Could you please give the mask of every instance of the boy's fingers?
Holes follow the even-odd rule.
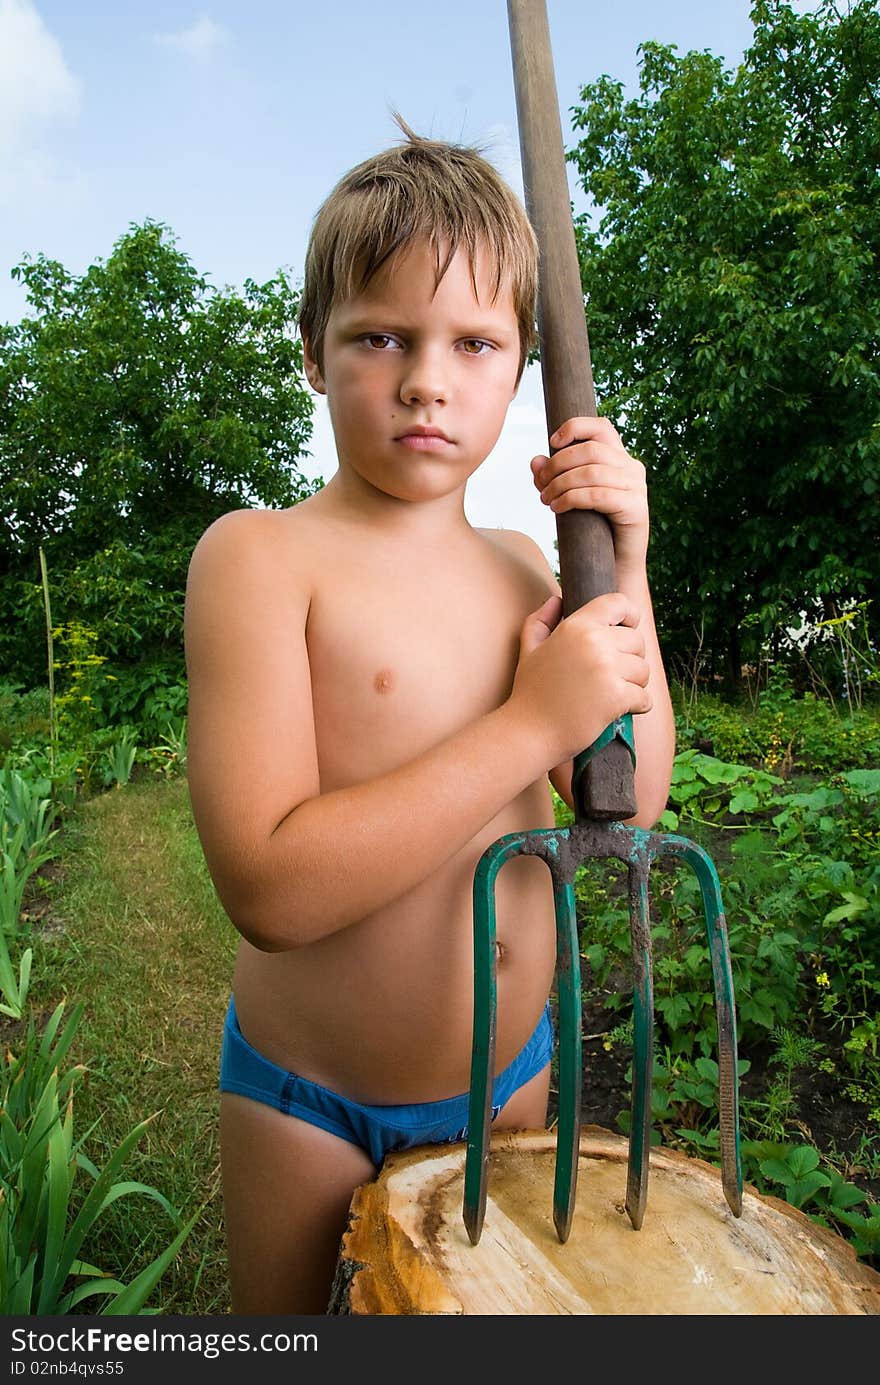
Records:
[[[587,619],[593,619],[612,626],[621,625],[635,627],[639,624],[640,616],[637,607],[622,592],[611,592],[600,595],[584,605],[574,615],[584,613]]]
[[[560,595],[554,593],[532,614],[533,618],[539,619],[551,629],[555,627],[561,617],[562,607],[562,599]]]
[[[644,658],[646,653],[645,640],[638,628],[621,625],[616,625],[615,629],[617,646],[621,652]]]
[[[594,440],[577,445],[571,445],[554,453],[553,457],[537,456],[531,460],[530,466],[536,485],[546,484],[554,478],[569,475],[587,468],[603,468],[607,471],[619,472],[635,466],[643,467],[642,463],[631,457],[620,447],[614,447]]]
[[[597,439],[609,442],[619,442],[619,434],[609,419],[605,417],[579,416],[566,420],[549,439],[550,447],[558,450],[578,441],[586,441]]]
[[[626,681],[633,683],[643,688],[647,686],[650,678],[650,668],[646,659],[638,654],[625,654],[621,662],[621,667]]]
[[[600,497],[605,494],[619,500],[622,492],[645,492],[646,488],[643,475],[625,467],[596,462],[592,462],[572,467],[542,481],[537,481],[543,501],[548,502],[573,489],[586,489]]]
[[[559,623],[562,612],[562,600],[560,596],[552,595],[540,607],[526,618],[521,629],[520,646],[522,653],[527,653],[542,643]]]

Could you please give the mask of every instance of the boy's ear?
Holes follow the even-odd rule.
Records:
[[[326,387],[321,370],[311,351],[309,340],[303,336],[303,357],[305,374],[310,385],[317,393],[326,394]]]

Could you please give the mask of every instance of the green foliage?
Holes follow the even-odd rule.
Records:
[[[56,852],[49,779],[28,777],[5,766],[0,773],[0,1011],[20,1024],[17,1034],[4,1043],[0,1069],[0,1315],[66,1315],[88,1299],[99,1300],[99,1314],[137,1314],[180,1249],[199,1214],[185,1225],[167,1199],[155,1187],[118,1177],[132,1150],[148,1128],[149,1119],[138,1123],[115,1148],[102,1169],[98,1169],[86,1153],[83,1139],[74,1139],[74,1094],[84,1075],[82,1064],[67,1065],[67,1057],[84,1007],[77,1005],[61,1030],[64,1001],[58,1003],[41,1033],[27,1008],[34,948],[25,946],[16,962],[15,953],[20,946],[22,906],[27,883]],[[142,1196],[157,1202],[172,1219],[177,1232],[169,1245],[127,1285],[84,1259],[105,1210],[122,1200]],[[118,782],[124,782],[131,767],[127,745],[121,744],[112,767]],[[87,651],[77,668],[88,661]]]
[[[168,778],[178,777],[185,773],[187,761],[187,726],[185,718],[169,720],[158,744],[149,748],[148,756],[152,767]]]
[[[121,786],[129,781],[137,752],[137,742],[129,732],[125,732],[119,740],[115,740],[105,752],[102,763],[102,779],[105,786]]]
[[[184,781],[141,772],[131,783],[65,815],[63,872],[38,887],[48,893],[49,913],[30,916],[35,969],[30,1002],[35,1016],[48,1014],[61,993],[87,1001],[71,1051],[87,1070],[74,1095],[79,1147],[103,1170],[137,1124],[142,1130],[113,1181],[136,1180],[157,1189],[194,1224],[187,1208],[199,1209],[197,1222],[149,1300],[161,1305],[147,1312],[228,1312],[228,1280],[217,1179],[216,1037],[210,1015],[222,1015],[235,948],[232,931],[213,890],[195,830]],[[169,1244],[169,1213],[158,1199],[143,1194],[115,1198],[96,1220],[80,1257],[109,1271],[118,1283],[132,1284]],[[84,1168],[77,1173],[76,1205],[90,1189],[91,1176]],[[106,1303],[105,1312],[126,1311],[115,1299]],[[73,1310],[94,1313],[92,1297]]]
[[[28,994],[33,953],[29,947],[23,951],[16,970],[10,946],[17,938],[24,893],[30,879],[55,853],[53,842],[58,830],[52,826],[54,818],[46,792],[50,786],[46,780],[33,781],[5,767],[0,772],[0,997],[0,1013],[17,1020],[23,1015]]]
[[[880,720],[873,705],[857,709],[851,714],[837,710],[829,700],[810,691],[796,697],[789,683],[786,696],[775,679],[772,686],[759,693],[754,704],[744,701],[734,705],[713,694],[700,692],[695,698],[686,699],[679,686],[672,688],[676,709],[676,741],[682,748],[707,746],[707,752],[724,761],[742,765],[753,763],[774,773],[831,772],[880,762]]]
[[[826,695],[834,697],[827,679],[842,676],[842,688],[839,693],[850,714],[864,706],[871,695],[875,696],[880,685],[880,658],[873,638],[870,601],[851,602],[849,609],[815,623],[806,633],[809,637],[800,641],[802,656],[815,686],[821,688]],[[830,663],[833,673],[826,672]]]
[[[652,502],[652,588],[669,664],[684,677],[698,644],[704,673],[739,677],[742,665],[782,656],[788,629],[864,611],[860,649],[876,658],[880,586],[874,516],[880,480],[878,335],[880,319],[880,19],[874,0],[856,0],[843,12],[829,0],[799,14],[786,0],[756,0],[752,7],[753,43],[735,72],[707,51],[684,54],[652,41],[641,46],[641,93],[627,100],[622,84],[606,76],[584,88],[572,115],[578,142],[569,154],[594,209],[578,219],[577,233],[597,383],[605,412],[624,421],[626,442],[648,465]],[[839,649],[835,675],[827,662],[820,676],[841,697],[847,666]]]
[[[857,1255],[870,1260],[880,1254],[880,1204],[871,1200],[855,1185],[843,1178],[836,1169],[821,1166],[820,1153],[810,1145],[768,1141],[744,1141],[742,1147],[744,1174],[762,1193],[772,1193],[807,1213],[820,1224],[833,1227],[849,1239]],[[853,1211],[862,1203],[864,1210]]]
[[[58,613],[67,613],[62,629],[79,622],[93,632],[96,649],[116,679],[126,676],[145,686],[154,667],[172,668],[178,682],[183,679],[183,603],[189,560],[198,535],[193,526],[174,521],[158,532],[145,534],[135,549],[118,540],[73,561],[69,567],[54,567],[51,576],[53,606]],[[19,588],[20,613],[27,629],[35,629],[40,617],[43,596],[38,581],[22,582]],[[105,718],[113,704],[106,689],[102,704]]]
[[[102,725],[113,727],[128,725],[137,726],[141,741],[150,744],[158,743],[171,722],[178,723],[187,713],[188,691],[183,668],[174,660],[152,662],[130,669],[113,668],[96,694]]]
[[[47,859],[44,854],[56,833],[53,823],[54,817],[49,798],[51,786],[48,780],[19,773],[9,768],[1,768],[0,773],[0,846],[10,853],[15,864],[30,864],[39,857]]]
[[[248,279],[241,292],[214,289],[176,246],[168,228],[149,220],[119,237],[106,261],[98,260],[79,278],[43,255],[27,256],[12,272],[25,286],[30,312],[18,324],[0,325],[0,661],[15,679],[34,684],[42,674],[45,637],[38,553],[42,545],[47,559],[55,621],[65,626],[78,619],[98,634],[97,652],[115,666],[132,666],[168,657],[169,643],[182,671],[181,627],[187,559],[204,527],[227,510],[254,505],[288,506],[314,489],[295,468],[310,433],[313,404],[303,376],[301,346],[294,333],[298,296],[283,270],[262,286]]]
[[[55,694],[56,723],[59,740],[71,744],[81,743],[96,726],[95,694],[104,675],[101,670],[106,658],[96,652],[97,638],[96,633],[80,620],[74,620],[53,630],[55,648],[66,652],[67,658],[56,659],[54,667],[60,677],[56,686],[62,689]]]
[[[679,831],[681,819],[697,815],[718,816],[723,810],[734,815],[756,812],[773,804],[775,791],[784,781],[779,777],[746,765],[729,764],[695,750],[685,750],[675,757],[667,807],[658,825],[665,831]]]
[[[48,691],[43,687],[24,692],[19,684],[0,683],[0,754],[18,742],[39,739],[49,740],[49,720]]]
[[[750,1072],[751,1055],[760,1055],[760,1081],[749,1079],[741,1105],[745,1177],[840,1232],[868,1260],[877,1257],[880,1210],[850,1179],[851,1167],[876,1180],[876,1132],[880,1125],[880,773],[876,766],[880,722],[867,706],[850,718],[811,694],[798,698],[785,679],[773,675],[754,705],[731,706],[703,693],[682,702],[678,714],[684,747],[675,758],[668,805],[657,830],[672,829],[704,845],[717,864],[727,920],[735,994],[741,1077]],[[711,961],[698,882],[690,871],[660,858],[650,876],[655,1028],[652,1139],[681,1146],[711,1160],[718,1160],[716,1020]],[[594,1006],[601,1000],[605,1048],[630,1052],[632,1044],[632,960],[625,865],[612,860],[584,862],[575,877],[585,995]],[[847,1153],[814,1148],[799,1118],[804,1087],[819,1076],[840,1107],[854,1107],[854,1148]],[[742,759],[709,754],[713,745],[748,752]],[[573,814],[556,799],[557,825],[570,824]],[[628,1131],[629,1111],[621,1110],[616,1123]],[[832,767],[838,752],[844,766]]]
[[[0,1313],[16,1315],[66,1315],[87,1299],[99,1299],[98,1314],[138,1314],[194,1224],[181,1225],[177,1212],[157,1189],[143,1183],[117,1178],[129,1154],[149,1124],[143,1121],[133,1128],[100,1171],[74,1136],[74,1093],[84,1074],[81,1065],[64,1066],[83,1008],[76,1006],[62,1031],[60,1026],[64,1005],[58,1004],[41,1036],[31,1018],[17,1052],[6,1048],[0,1069],[0,1189]],[[128,1286],[84,1259],[98,1222],[105,1210],[120,1198],[147,1197],[159,1203],[178,1228],[170,1245]]]

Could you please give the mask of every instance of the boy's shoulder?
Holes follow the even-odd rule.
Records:
[[[190,556],[187,581],[188,597],[207,595],[211,601],[237,596],[244,597],[247,592],[257,593],[277,584],[281,572],[289,579],[287,586],[303,587],[315,563],[305,550],[315,545],[292,541],[292,537],[307,530],[295,515],[296,506],[281,510],[243,508],[229,511],[217,518],[203,531]]]
[[[196,546],[245,541],[257,534],[263,536],[277,529],[293,511],[294,506],[287,510],[243,507],[225,512],[209,524],[200,537]]]
[[[293,506],[286,509],[242,508],[226,512],[208,525],[196,543],[192,556],[192,562],[228,553],[229,551],[262,550],[276,539],[283,540],[293,528],[299,527],[296,512],[301,506]]]
[[[478,528],[477,532],[497,547],[507,560],[526,568],[540,578],[551,583],[554,589],[558,587],[557,579],[542,548],[533,538],[521,531],[497,528]]]

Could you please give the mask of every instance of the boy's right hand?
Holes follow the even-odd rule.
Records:
[[[648,688],[649,668],[636,605],[620,592],[602,594],[562,619],[562,597],[552,596],[524,621],[520,635],[519,660],[508,704],[519,708],[532,726],[546,737],[548,769],[584,751],[616,718],[628,713],[648,712],[653,704]]]

